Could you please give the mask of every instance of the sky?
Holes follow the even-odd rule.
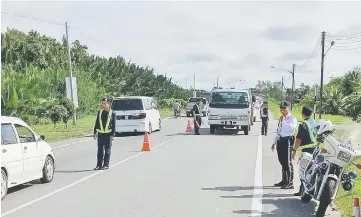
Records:
[[[311,85],[320,83],[321,59],[320,39],[322,30],[326,32],[326,52],[331,42],[335,40],[335,44],[326,54],[324,68],[324,78],[326,83],[332,76],[340,76],[356,66],[361,66],[361,1],[299,2],[283,1],[274,2],[249,1],[229,2],[201,1],[197,2],[173,1],[144,2],[132,1],[63,1],[59,2],[51,1],[1,1],[1,11],[58,23],[68,22],[70,41],[79,40],[82,44],[86,44],[90,53],[107,57],[119,55],[139,65],[153,67],[156,73],[171,76],[176,83],[184,87],[193,85],[193,76],[195,72],[196,88],[211,89],[218,76],[220,86],[227,87],[231,84],[252,87],[260,80],[280,81],[284,75],[285,86],[291,87],[291,74],[287,71],[292,69],[292,64],[296,64],[295,73],[296,87],[303,83]],[[65,33],[65,26],[3,14],[1,14],[1,31],[5,32],[8,27],[26,31],[34,30],[60,40]],[[270,67],[275,65],[276,69]]]

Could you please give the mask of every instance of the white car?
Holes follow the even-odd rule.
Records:
[[[3,200],[5,197],[9,188],[35,180],[39,179],[44,183],[48,183],[52,181],[54,176],[55,166],[54,154],[50,145],[44,141],[45,137],[37,135],[25,122],[18,118],[12,117],[1,116],[1,147],[2,151],[1,156],[1,173],[2,177],[1,186],[1,199]]]
[[[116,133],[126,133],[135,132],[133,133],[146,132],[151,133],[156,130],[161,131],[161,119],[159,110],[157,108],[157,103],[155,99],[151,97],[141,96],[130,96],[128,97],[117,97],[113,99],[112,105],[112,109],[116,116]]]

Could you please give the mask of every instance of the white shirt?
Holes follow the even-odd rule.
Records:
[[[285,119],[281,121],[280,119],[279,124],[277,130],[276,136],[274,140],[274,144],[276,144],[278,139],[281,137],[282,137],[294,136],[294,134],[298,124],[297,121],[296,117],[295,117],[290,113],[288,113],[285,117]]]

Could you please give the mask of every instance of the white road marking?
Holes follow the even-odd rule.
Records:
[[[251,216],[261,216],[263,211],[263,206],[262,202],[263,196],[263,184],[262,157],[263,157],[262,152],[262,135],[259,135],[258,140],[255,171],[255,181],[253,195],[251,209]]]
[[[21,205],[1,214],[3,217],[11,214],[17,211],[27,207],[35,203],[50,197],[58,193],[66,190],[89,179],[90,179],[108,170],[101,170],[97,172],[96,172],[68,185],[65,186],[47,194]],[[146,152],[141,152],[123,160],[116,163],[110,166],[109,170],[115,167],[132,159],[145,153]],[[183,135],[179,135],[179,136],[174,137],[156,146],[152,147],[152,149],[155,149],[170,142],[170,141],[174,140],[178,138]]]
[[[67,144],[56,146],[51,148],[56,149],[61,148],[69,146],[80,143],[86,142],[91,140],[93,139],[87,139],[83,140]]]

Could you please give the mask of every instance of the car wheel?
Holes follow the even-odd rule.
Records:
[[[8,178],[6,173],[4,169],[1,169],[2,180],[1,183],[1,200],[3,200],[7,194],[8,188]]]
[[[45,162],[43,169],[43,177],[41,178],[41,182],[44,183],[50,183],[53,179],[55,168],[55,166],[53,158],[51,156],[47,156]]]
[[[216,133],[215,132],[216,127],[212,125],[210,125],[210,133],[212,134]]]

